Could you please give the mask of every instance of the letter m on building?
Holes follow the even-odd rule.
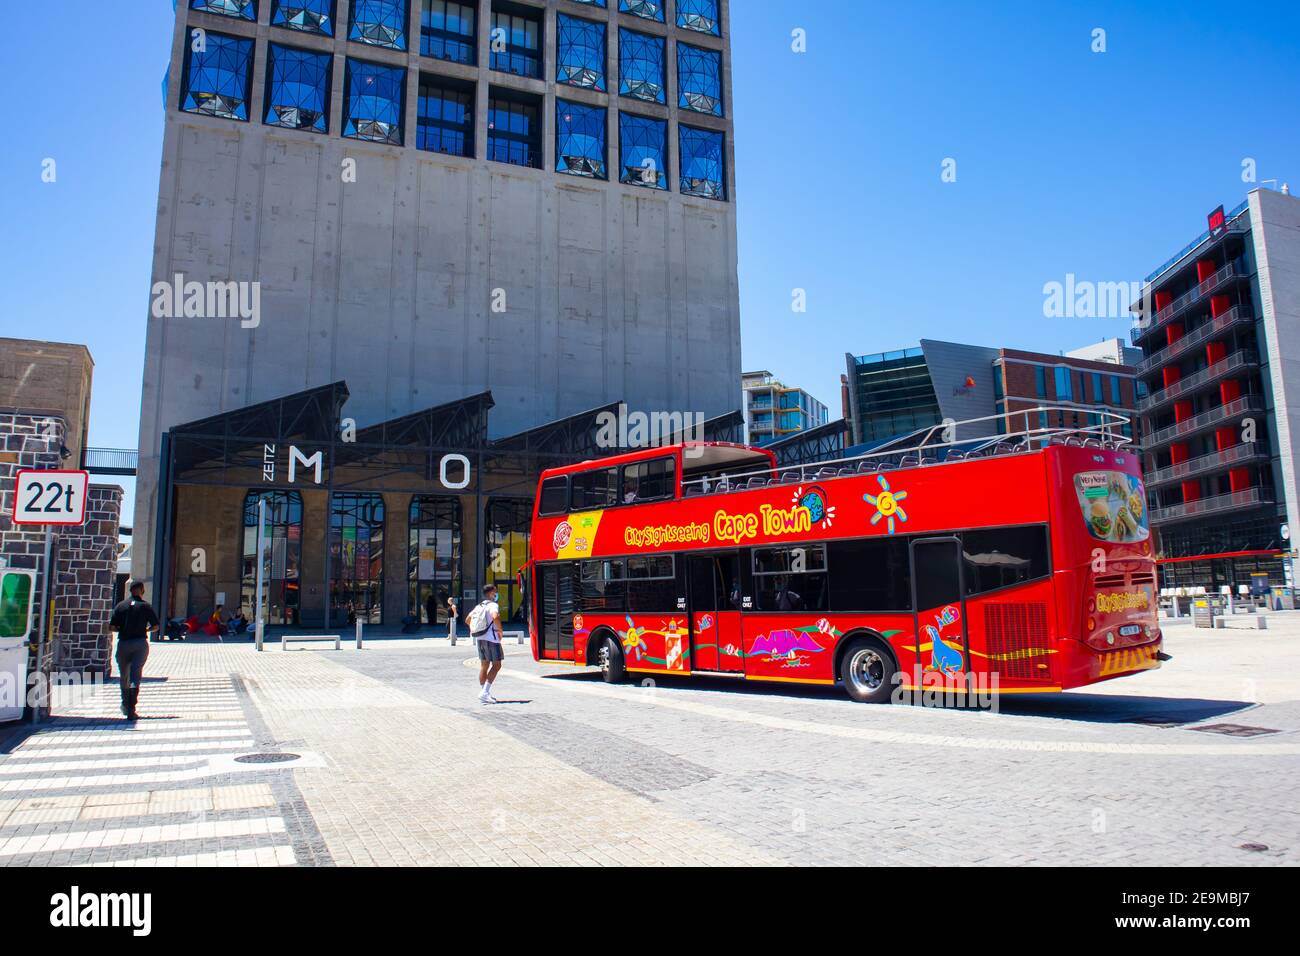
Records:
[[[318,485],[322,483],[323,459],[323,452],[318,450],[315,454],[310,457],[303,455],[296,446],[291,445],[290,450],[288,468],[288,480],[290,484],[295,483],[296,468],[299,463],[306,468],[314,468],[314,483]]]

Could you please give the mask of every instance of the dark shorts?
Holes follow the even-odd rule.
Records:
[[[476,640],[479,659],[485,662],[501,662],[505,659],[501,642],[480,639]]]

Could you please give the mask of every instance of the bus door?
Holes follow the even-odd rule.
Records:
[[[696,671],[743,673],[744,666],[741,633],[740,557],[737,552],[688,556],[688,573],[692,644],[691,670]]]
[[[965,686],[964,674],[969,672],[969,650],[962,580],[962,548],[959,539],[952,537],[913,540],[912,545],[912,561],[919,657],[923,672],[937,672],[945,677],[944,685]]]
[[[575,587],[576,565],[565,563],[540,566],[538,570],[538,595],[539,629],[541,658],[553,660],[574,660],[574,639]]]

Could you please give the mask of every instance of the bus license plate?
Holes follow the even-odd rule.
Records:
[[[1120,628],[1119,632],[1121,636],[1134,636],[1142,632],[1141,625],[1128,625]]]

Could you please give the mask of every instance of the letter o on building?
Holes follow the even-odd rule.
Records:
[[[449,490],[461,490],[467,488],[471,481],[471,462],[466,456],[459,454],[450,454],[443,457],[440,463],[440,483]],[[457,483],[453,483],[448,476],[448,467],[451,462],[459,462],[463,469],[463,478]]]

